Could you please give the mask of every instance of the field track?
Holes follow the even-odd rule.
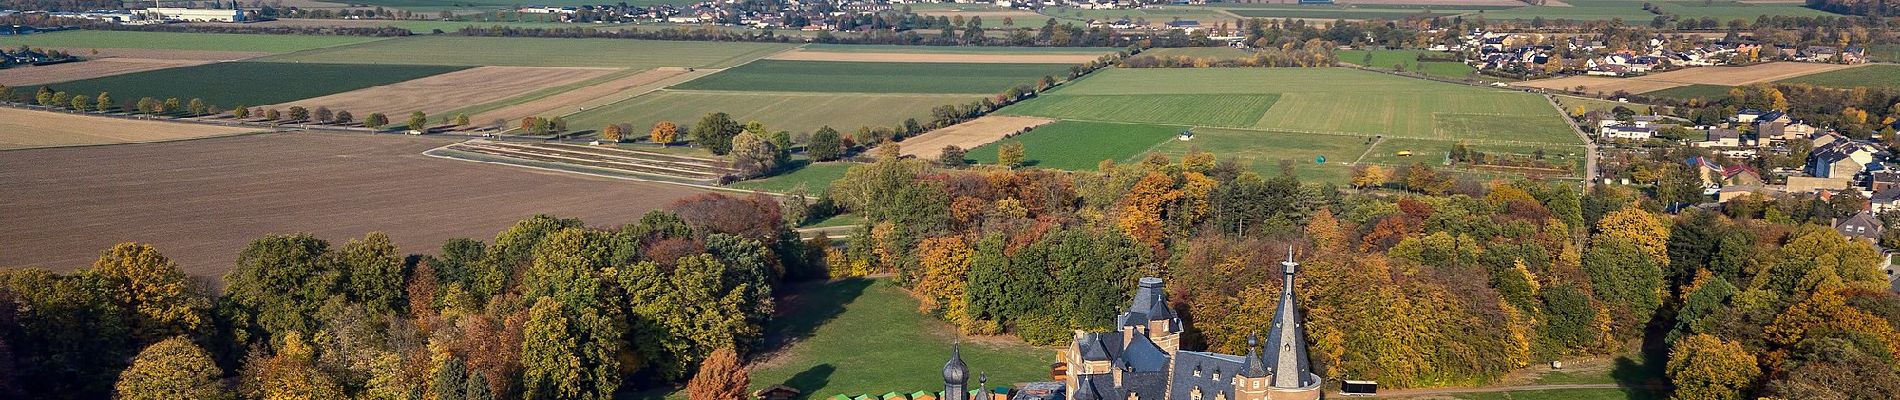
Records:
[[[104,117],[0,107],[0,150],[47,147],[167,141],[255,132],[261,130],[254,128],[217,126],[198,124]],[[22,153],[7,153],[8,158]],[[5,203],[6,198],[0,198],[0,203]]]
[[[1740,67],[1696,67],[1636,77],[1622,78],[1591,76],[1577,76],[1537,80],[1515,83],[1520,86],[1559,90],[1571,90],[1583,85],[1585,92],[1613,93],[1619,91],[1631,93],[1643,93],[1696,84],[1736,86],[1772,81],[1855,67],[1860,65],[1849,65],[1789,62],[1774,62]]]
[[[447,238],[466,237],[487,240],[519,220],[539,214],[581,218],[592,226],[615,226],[636,220],[643,212],[704,191],[669,184],[645,183],[432,158],[419,153],[455,141],[428,136],[297,133],[258,135],[151,144],[12,151],[0,158],[0,190],[9,209],[0,218],[0,264],[9,267],[38,266],[66,272],[90,264],[100,251],[125,240],[152,243],[191,275],[216,277],[231,269],[240,250],[250,241],[269,233],[309,232],[336,245],[374,230],[388,233],[404,253],[433,253]]]
[[[500,100],[543,88],[562,85],[612,73],[612,69],[527,67],[478,67],[401,82],[290,102],[270,107],[303,106],[312,110],[320,106],[338,110],[349,110],[364,115],[375,112],[391,115],[406,115],[414,111],[421,111],[433,115],[464,107]]]
[[[772,55],[766,58],[772,60],[865,62],[949,63],[1030,63],[1081,64],[1096,60],[1100,55],[1078,54],[983,54],[961,53],[883,53],[861,52],[836,52],[793,50]]]
[[[944,147],[953,145],[968,150],[1002,139],[1007,135],[1052,122],[1053,119],[1017,116],[989,115],[926,133],[903,141],[900,145],[901,154],[923,158],[933,158],[940,154]]]
[[[589,109],[631,98],[684,80],[715,73],[717,69],[701,69],[690,72],[680,68],[659,68],[580,88],[479,113],[470,119],[478,123],[496,120],[512,121],[528,116],[549,114],[565,115],[577,110]]]
[[[209,63],[205,61],[121,58],[109,58],[88,61],[29,67],[17,67],[0,70],[0,85],[19,87],[87,79],[169,68],[199,65]]]

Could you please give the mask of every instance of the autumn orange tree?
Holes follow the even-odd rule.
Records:
[[[678,139],[679,133],[679,127],[671,121],[660,121],[652,127],[649,134],[649,138],[652,142],[664,145],[669,145]]]
[[[689,382],[686,389],[688,398],[692,400],[724,400],[748,398],[747,387],[749,383],[749,374],[735,351],[729,348],[722,348],[714,351],[701,365],[698,371]]]

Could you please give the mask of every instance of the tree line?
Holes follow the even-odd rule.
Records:
[[[1290,244],[1305,266],[1299,291],[1316,370],[1331,379],[1376,379],[1389,387],[1479,385],[1497,382],[1509,371],[1556,359],[1639,352],[1669,372],[1651,379],[1657,388],[1675,385],[1677,398],[1810,398],[1818,392],[1851,399],[1900,396],[1893,346],[1900,346],[1900,298],[1885,290],[1878,252],[1867,242],[1845,238],[1826,225],[1692,210],[1672,216],[1667,205],[1645,193],[1605,186],[1583,193],[1558,182],[1479,180],[1418,165],[1359,190],[1303,183],[1284,166],[1279,174],[1264,174],[1198,150],[1177,159],[1156,155],[1131,165],[1106,161],[1095,171],[1074,172],[998,167],[944,168],[922,160],[887,157],[852,169],[824,196],[868,222],[824,258],[832,276],[889,273],[923,300],[923,309],[972,333],[1011,332],[1035,344],[1063,344],[1073,329],[1106,330],[1141,276],[1166,276],[1175,309],[1189,324],[1185,347],[1242,353],[1247,335],[1265,326],[1278,299],[1277,266]]]
[[[673,387],[693,376],[707,357],[725,357],[723,366],[756,350],[773,306],[773,289],[783,281],[824,277],[823,269],[781,217],[778,204],[768,197],[707,194],[682,200],[618,228],[589,228],[579,220],[540,216],[521,221],[490,240],[452,239],[425,255],[397,249],[386,235],[375,233],[337,245],[307,234],[267,235],[243,248],[220,293],[190,278],[152,246],[132,242],[112,247],[90,266],[66,275],[35,268],[0,270],[0,398],[247,399],[607,399],[617,392]],[[730,369],[714,374],[726,382],[695,383],[701,386],[732,387]]]

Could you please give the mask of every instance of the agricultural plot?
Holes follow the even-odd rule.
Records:
[[[1729,91],[1733,86],[1701,84],[1694,84],[1681,86],[1649,92],[1641,93],[1646,96],[1665,98],[1682,99],[1699,98],[1710,101],[1724,99],[1729,97]]]
[[[472,121],[483,122],[498,120],[510,121],[529,116],[543,116],[552,117],[597,107],[641,95],[674,83],[710,74],[715,70],[702,70],[690,72],[677,68],[662,68],[624,75],[617,74],[533,92],[505,100],[460,110],[473,115]]]
[[[996,164],[998,147],[1005,143],[1022,143],[1025,150],[1025,164],[1037,167],[1072,170],[1094,170],[1102,160],[1131,161],[1151,148],[1177,137],[1184,128],[1179,126],[1069,121],[1060,121],[1039,127],[1027,133],[969,150],[968,157],[980,163]]]
[[[211,104],[222,106],[274,104],[406,81],[459,70],[464,67],[301,63],[231,62],[151,71],[48,85],[56,90],[89,95],[105,92],[122,102],[135,101],[141,97],[190,99],[200,98]]]
[[[1184,57],[1199,59],[1230,60],[1249,57],[1253,54],[1245,50],[1229,47],[1187,47],[1183,48],[1158,48],[1145,51],[1139,55],[1165,58]]]
[[[1463,10],[1390,9],[1343,7],[1291,6],[1287,7],[1263,8],[1237,8],[1226,11],[1243,17],[1254,18],[1288,18],[1333,20],[1337,19],[1360,20],[1380,19],[1395,20],[1407,18],[1425,18],[1446,17],[1473,11]]]
[[[1787,83],[1804,83],[1819,86],[1837,88],[1852,88],[1856,87],[1885,88],[1891,89],[1900,88],[1900,65],[1886,64],[1877,64],[1848,69],[1825,72],[1785,79],[1778,82]]]
[[[943,53],[899,52],[884,53],[866,52],[834,52],[797,49],[768,56],[769,60],[863,62],[920,63],[978,63],[1001,64],[1038,63],[1063,64],[1081,64],[1095,61],[1100,55],[1083,53],[1071,54],[997,53],[994,54],[961,52]]]
[[[25,45],[40,48],[53,48],[68,49],[82,55],[89,49],[113,49],[120,48],[143,49],[226,51],[280,53],[378,41],[385,38],[332,35],[277,35],[112,31],[75,30],[28,35],[0,36],[0,47],[14,47]]]
[[[1119,69],[1104,71],[1001,111],[1006,114],[1068,119],[1192,125],[1349,135],[1558,143],[1573,143],[1578,141],[1561,118],[1540,96],[1526,93],[1456,85],[1346,69],[1327,68],[1199,69]],[[1150,102],[1150,109],[1100,112],[1118,102]],[[1237,101],[1272,93],[1278,98],[1261,105],[1262,96],[1250,101]],[[1247,122],[1246,115],[1256,116]]]
[[[1775,62],[1729,68],[1725,66],[1688,68],[1634,77],[1620,78],[1593,76],[1579,76],[1545,79],[1517,83],[1514,85],[1558,90],[1573,91],[1581,85],[1584,92],[1614,93],[1619,91],[1631,93],[1643,93],[1696,84],[1707,85],[1736,86],[1787,79],[1813,74],[1855,67],[1851,65],[1786,62]]]
[[[1565,112],[1569,113],[1580,109],[1585,112],[1610,112],[1617,107],[1623,107],[1635,111],[1640,114],[1648,114],[1651,107],[1645,104],[1637,103],[1626,103],[1590,98],[1566,96],[1554,96]]]
[[[693,90],[811,92],[897,93],[952,93],[985,94],[997,93],[1018,85],[1031,84],[1044,77],[1065,74],[1070,66],[1054,64],[916,63],[847,62],[764,60],[725,70],[717,74],[678,85],[673,88]]]
[[[65,271],[89,265],[102,250],[122,241],[153,243],[190,275],[215,277],[231,269],[236,256],[247,243],[266,234],[307,232],[336,243],[374,231],[387,232],[404,254],[438,248],[447,238],[487,238],[522,219],[540,214],[580,218],[598,226],[616,226],[637,220],[642,213],[704,191],[674,185],[647,183],[432,158],[418,153],[455,141],[426,136],[301,133],[255,135],[146,144],[10,151],[0,158],[0,193],[7,193],[7,212],[1,213],[0,266],[40,266]]]
[[[0,107],[0,150],[45,147],[155,142],[237,134],[259,131],[255,128],[233,127],[148,120],[126,119]]]
[[[646,69],[662,67],[688,67],[713,68],[733,66],[791,48],[790,44],[737,42],[666,41],[619,39],[471,37],[455,36],[414,36],[403,38],[286,54],[266,58],[261,61],[321,63],[359,63],[482,66],[583,67]]]
[[[849,168],[859,164],[848,162],[811,162],[807,160],[794,160],[792,170],[768,177],[735,182],[728,186],[739,189],[765,191],[776,193],[792,193],[802,189],[804,194],[813,195],[827,192],[832,182],[842,178]]]
[[[1538,17],[1547,19],[1598,20],[1621,19],[1628,22],[1649,21],[1658,15],[1643,9],[1644,4],[1652,4],[1661,8],[1663,13],[1675,15],[1681,18],[1712,18],[1722,21],[1737,19],[1753,20],[1762,16],[1838,16],[1838,14],[1807,8],[1801,4],[1775,3],[1766,4],[1735,1],[1716,1],[1710,2],[1690,0],[1647,2],[1640,0],[1566,0],[1567,6],[1528,6],[1508,10],[1486,11],[1482,15],[1489,19],[1515,19],[1526,20]]]
[[[1010,108],[1006,113],[1026,115],[1056,117],[1077,120],[1112,121],[1189,125],[1243,127],[1253,126],[1281,96],[1280,94],[1218,94],[1208,95],[1162,94],[1142,96],[1114,95],[1048,95]]]
[[[1282,161],[1289,163],[1296,175],[1305,180],[1335,182],[1344,182],[1350,171],[1350,164],[1369,148],[1374,138],[1355,136],[1317,135],[1270,131],[1214,128],[1198,128],[1190,141],[1172,140],[1154,148],[1153,152],[1169,155],[1178,158],[1195,149],[1212,152],[1220,157],[1237,159],[1258,172],[1265,174],[1277,173]],[[1323,157],[1324,163],[1316,161]],[[1273,143],[1263,147],[1262,143]]]
[[[853,131],[862,126],[883,127],[899,125],[906,118],[928,119],[932,108],[943,105],[966,103],[979,98],[975,96],[945,95],[897,95],[764,92],[739,92],[662,90],[624,101],[592,109],[567,117],[570,126],[578,130],[593,130],[614,123],[628,123],[643,129],[661,121],[671,121],[683,127],[689,127],[705,115],[715,112],[727,112],[736,121],[762,121],[769,129],[795,132],[811,132],[828,125],[845,132]]]
[[[902,155],[924,158],[935,158],[946,146],[955,146],[965,149],[970,149],[990,143],[1026,129],[1050,123],[1054,120],[1042,118],[994,115],[987,115],[973,120],[934,130],[921,135],[904,140],[900,145],[900,151]]]
[[[1221,9],[1186,6],[1155,6],[1138,9],[1087,9],[1063,7],[1046,7],[1040,12],[1045,15],[1068,20],[1083,21],[1093,20],[1112,21],[1124,18],[1138,22],[1145,22],[1149,25],[1158,26],[1176,18],[1209,22],[1220,20],[1232,20],[1240,17]]]
[[[433,12],[447,10],[484,10],[511,9],[520,5],[518,1],[506,0],[353,0],[348,3],[384,7],[423,12]],[[582,0],[539,0],[535,4],[547,6],[574,6],[598,4],[598,1]],[[664,4],[685,5],[693,2],[682,0],[632,0],[625,2],[631,6],[646,6]]]
[[[0,69],[0,85],[16,87],[87,79],[131,73],[205,64],[207,61],[109,58],[94,60],[41,66],[19,67]]]
[[[935,54],[985,54],[989,55],[1010,54],[1058,54],[1098,56],[1123,50],[1118,48],[1100,47],[1017,47],[995,46],[940,46],[833,44],[814,43],[802,46],[801,50],[825,52],[874,53],[912,53]]]
[[[1348,50],[1338,52],[1337,57],[1343,62],[1374,68],[1390,69],[1396,67],[1402,67],[1404,71],[1409,71],[1450,78],[1465,78],[1475,73],[1475,68],[1461,62],[1451,61],[1419,61],[1419,55],[1427,53],[1446,54],[1421,50]]]
[[[457,159],[563,170],[590,174],[705,185],[716,184],[724,177],[736,174],[737,170],[727,167],[724,160],[667,154],[599,146],[590,146],[556,143],[521,143],[485,140],[474,140],[432,150],[424,154]]]
[[[284,103],[273,107],[301,106],[310,109],[326,107],[337,110],[349,110],[366,115],[374,111],[390,115],[406,115],[413,111],[420,111],[433,115],[459,108],[499,100],[542,88],[563,85],[611,73],[613,70],[601,69],[526,67],[476,67],[402,82]]]

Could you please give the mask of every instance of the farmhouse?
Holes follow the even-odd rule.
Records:
[[[247,21],[244,10],[240,9],[234,0],[230,9],[163,8],[157,7],[144,9],[144,18],[151,20],[186,22],[243,22]]]

